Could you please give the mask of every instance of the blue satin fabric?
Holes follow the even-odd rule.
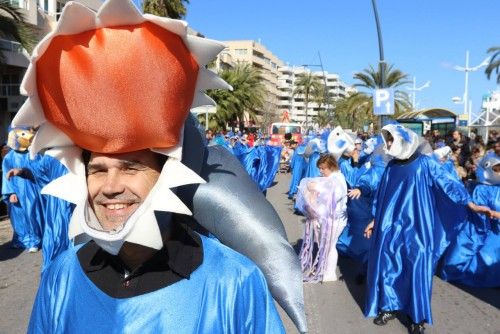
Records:
[[[70,243],[68,235],[68,228],[70,219],[74,206],[70,203],[61,199],[48,195],[41,195],[40,198],[45,225],[42,240],[42,255],[43,253],[42,271],[48,266],[53,259],[69,247]],[[68,172],[67,168],[56,159],[48,155],[44,155],[36,163],[32,165],[32,171],[35,177],[40,190],[50,182],[64,175]]]
[[[245,169],[253,180],[258,186],[261,191],[264,191],[270,187],[279,168],[279,164],[281,155],[281,147],[261,145],[258,145],[245,150],[233,148],[235,156],[239,159]]]
[[[131,298],[115,299],[110,297],[97,288],[84,274],[77,258],[76,252],[80,247],[71,248],[56,259],[46,271],[42,278],[29,324],[28,333],[74,333],[176,333],[284,333],[284,329],[262,274],[253,262],[216,241],[202,236],[204,251],[203,264],[192,273],[189,279],[184,279],[174,284],[156,291]]]
[[[339,167],[346,180],[348,188],[349,189],[353,188],[353,187],[356,183],[359,176],[359,169],[351,165],[351,158],[345,157],[346,156],[341,156],[338,161]]]
[[[409,315],[414,322],[424,321],[432,324],[431,303],[432,279],[438,260],[467,217],[465,205],[471,200],[463,185],[447,173],[438,163],[428,156],[418,155],[416,159],[402,164],[394,160],[389,163],[383,175],[374,201],[375,221],[368,263],[367,284],[367,295],[365,309],[365,316],[375,316],[380,310],[399,310]]]
[[[301,145],[296,148],[290,164],[290,166],[292,173],[290,185],[288,193],[288,197],[291,198],[297,193],[298,185],[299,187],[300,182],[304,177],[307,166],[307,163],[303,155],[304,150],[306,145]]]
[[[364,173],[359,178],[354,188],[361,189],[361,197],[358,199],[349,199],[347,205],[347,210],[348,220],[345,228],[339,238],[337,244],[337,248],[339,252],[356,260],[363,263],[367,263],[370,246],[370,239],[364,238],[364,231],[366,227],[373,219],[372,209],[374,197],[377,190],[383,173],[385,168],[384,166],[373,166],[368,169],[363,167]]]
[[[14,232],[12,243],[14,247],[25,248],[40,247],[44,225],[42,217],[41,205],[39,197],[39,190],[34,177],[23,177],[19,176],[11,177],[9,181],[5,176],[8,171],[13,168],[26,168],[30,170],[35,160],[30,160],[28,152],[20,153],[12,149],[4,158],[2,164],[3,177],[2,182],[2,191],[3,199],[8,207],[9,215]],[[17,194],[18,202],[14,204],[9,202],[9,196],[12,194]]]
[[[320,152],[316,151],[310,155],[307,163],[307,167],[305,171],[304,178],[309,178],[320,177],[321,175],[318,167],[317,166],[317,161],[319,160],[320,156]]]
[[[442,259],[440,264],[440,268],[438,273],[444,280],[451,281],[475,287],[500,287],[500,225],[498,220],[491,219],[486,216],[469,211],[468,217],[468,221],[463,227],[456,238],[453,240]],[[480,184],[474,189],[472,200],[475,204],[486,206],[495,211],[500,211],[500,185],[488,185]]]

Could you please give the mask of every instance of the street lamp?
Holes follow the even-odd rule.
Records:
[[[412,88],[408,87],[405,87],[412,92],[412,105],[414,110],[416,111],[416,92],[424,89],[430,87],[430,81],[427,81],[426,83],[419,87],[416,87],[416,77],[413,77],[413,86]]]
[[[380,82],[380,88],[385,88],[385,71],[386,65],[384,57],[383,45],[381,29],[379,19],[378,13],[376,5],[376,0],[372,0],[372,5],[376,24],[378,40],[379,52],[379,60]],[[383,126],[385,116],[380,116],[379,121],[379,131]]]
[[[490,57],[485,58],[479,65],[473,67],[469,67],[469,52],[470,51],[466,50],[466,58],[464,67],[460,66],[455,66],[453,67],[455,70],[465,72],[465,82],[464,93],[462,101],[464,105],[464,110],[463,114],[468,114],[468,118],[469,134],[470,136],[471,127],[470,127],[472,119],[472,114],[471,116],[472,109],[469,104],[468,79],[469,72],[473,72],[478,70],[482,67],[487,66],[489,63]]]

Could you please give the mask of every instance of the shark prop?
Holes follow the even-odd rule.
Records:
[[[337,160],[345,153],[349,153],[353,151],[355,147],[353,136],[352,136],[345,131],[339,126],[335,127],[329,134],[327,144],[328,150],[335,158]]]
[[[30,149],[31,156],[41,152],[52,155],[68,168],[69,173],[47,185],[42,191],[76,204],[69,228],[70,239],[83,235],[92,239],[110,254],[117,254],[125,241],[157,249],[164,247],[157,218],[158,213],[174,213],[209,231],[223,243],[252,259],[264,273],[272,294],[302,333],[307,331],[303,300],[302,277],[299,261],[287,240],[284,228],[277,214],[235,158],[222,148],[206,147],[195,121],[189,115],[190,109],[205,105],[215,105],[214,101],[203,93],[207,89],[232,89],[229,85],[205,67],[224,47],[221,43],[187,34],[187,24],[183,21],[140,13],[129,0],[107,0],[97,13],[76,2],[67,3],[55,30],[44,38],[33,51],[31,62],[21,85],[21,92],[28,97],[13,121],[13,126],[39,127]],[[168,157],[157,182],[144,201],[122,226],[112,233],[103,230],[88,202],[85,169],[81,149],[106,154],[114,154],[146,149]]]

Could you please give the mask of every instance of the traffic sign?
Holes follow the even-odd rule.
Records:
[[[373,105],[374,115],[380,116],[381,115],[394,115],[394,93],[393,89],[375,89],[373,95]]]

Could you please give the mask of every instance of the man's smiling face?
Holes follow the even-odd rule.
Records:
[[[161,167],[157,155],[149,150],[143,150],[129,153],[112,155],[92,153],[87,168],[87,181],[89,202],[104,230],[110,231],[115,229],[122,225],[137,209],[142,204],[157,181],[161,171]]]

